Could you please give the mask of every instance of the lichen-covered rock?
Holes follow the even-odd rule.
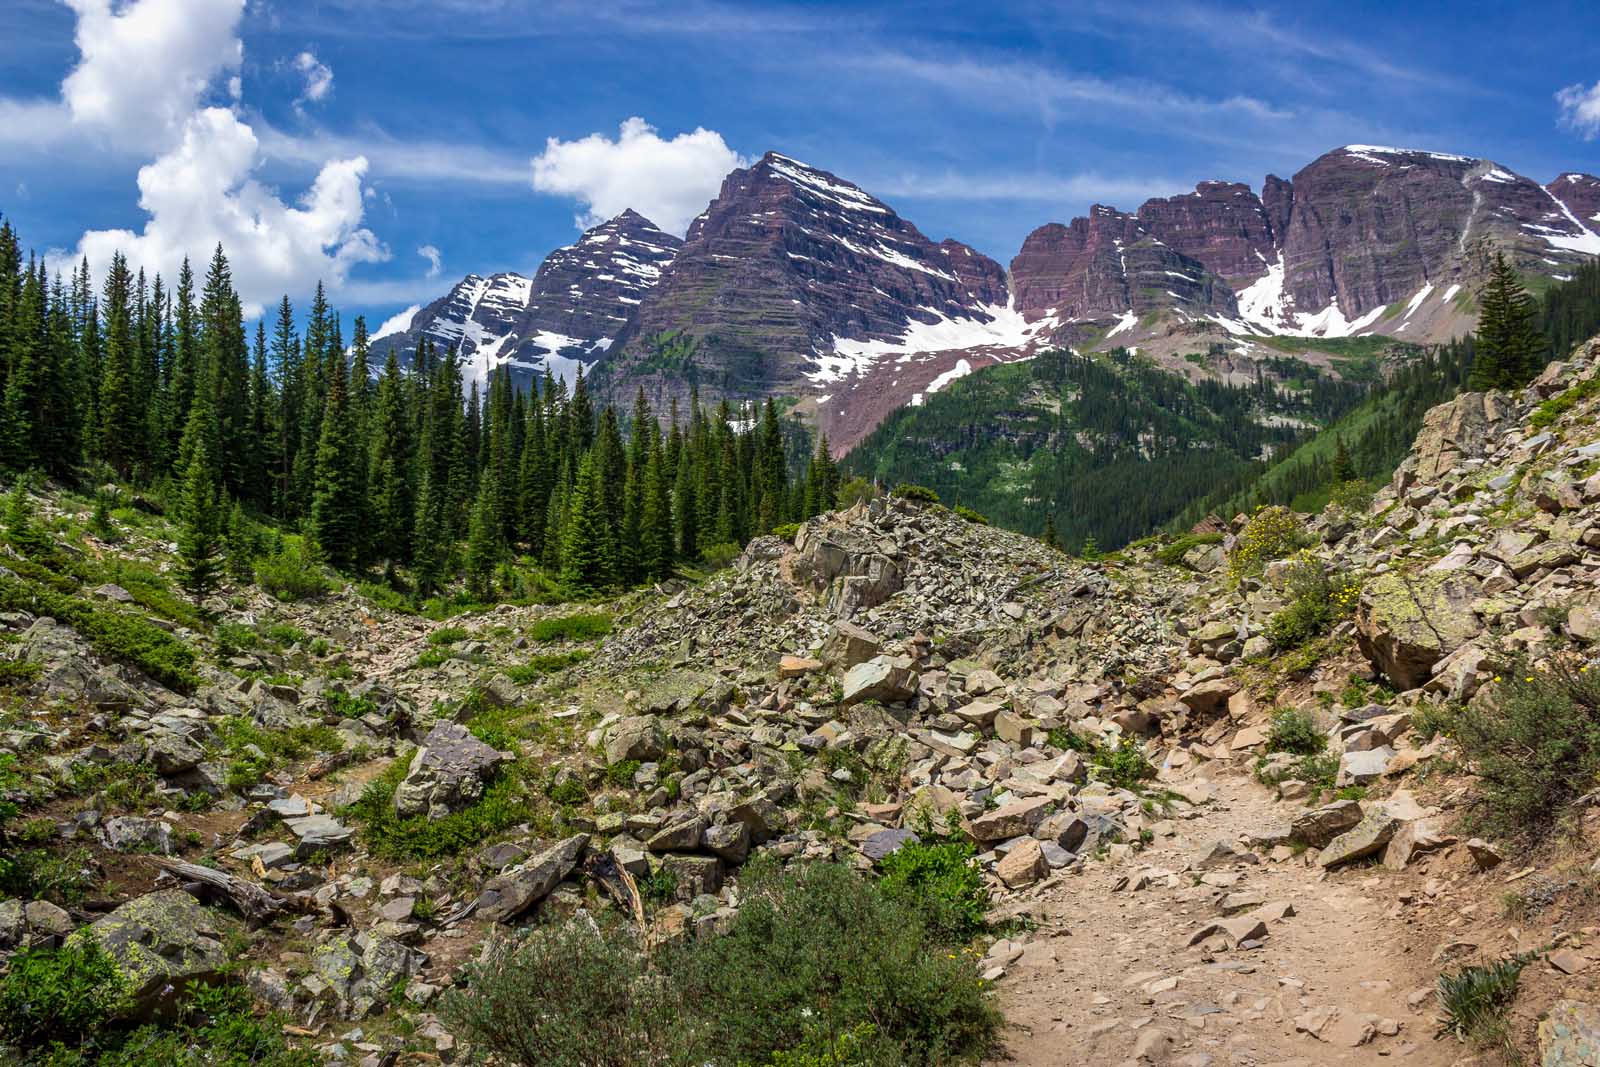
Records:
[[[93,940],[112,961],[129,1003],[129,1013],[139,1019],[162,1014],[181,1000],[184,990],[195,983],[216,981],[229,961],[222,943],[222,928],[215,916],[186,893],[177,889],[154,892],[131,900],[73,935],[73,939]]]
[[[507,922],[525,912],[549,894],[573,870],[589,841],[588,834],[578,834],[564,840],[542,853],[492,878],[484,885],[478,900],[478,915],[491,921]]]
[[[850,668],[844,675],[842,703],[848,706],[867,700],[875,700],[886,703],[910,700],[916,693],[917,675],[907,667],[888,657],[881,656]]]
[[[665,755],[665,736],[662,727],[655,718],[648,716],[630,716],[613,723],[605,732],[603,746],[608,766],[631,760],[645,762],[659,759]]]
[[[1371,663],[1402,689],[1413,689],[1429,681],[1433,666],[1477,635],[1483,628],[1471,605],[1482,593],[1481,583],[1468,572],[1428,570],[1415,574],[1392,573],[1378,576],[1368,583],[1361,595],[1356,616],[1357,642]]]
[[[404,818],[426,813],[430,819],[438,819],[467,807],[482,796],[484,786],[498,765],[510,757],[477,739],[464,725],[452,722],[437,722],[414,754],[407,774],[395,790],[394,801],[397,815]]]
[[[1595,1005],[1582,1001],[1563,999],[1555,1003],[1538,1025],[1540,1067],[1590,1067],[1600,1063],[1600,1011]]]

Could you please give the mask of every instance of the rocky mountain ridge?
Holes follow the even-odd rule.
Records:
[[[934,243],[888,205],[844,179],[774,152],[732,174],[681,243],[630,212],[553,254],[531,283],[512,275],[468,279],[374,351],[411,351],[421,334],[462,346],[470,375],[509,362],[521,380],[550,366],[568,375],[581,363],[599,374],[598,388],[625,404],[641,386],[659,410],[697,385],[706,398],[793,397],[842,454],[892,411],[984,366],[1028,357],[1047,345],[1094,351],[1124,346],[1187,378],[1244,379],[1243,367],[1277,357],[1273,336],[1335,339],[1380,334],[1413,343],[1445,340],[1468,330],[1489,249],[1503,250],[1527,276],[1560,278],[1600,249],[1600,179],[1574,171],[1543,186],[1488,160],[1431,151],[1356,145],[1329,151],[1288,179],[1268,175],[1259,194],[1240,182],[1202,181],[1193,193],[1149,199],[1133,213],[1098,204],[1085,216],[1033,230],[1007,269],[956,240]],[[608,256],[590,254],[616,237]]]

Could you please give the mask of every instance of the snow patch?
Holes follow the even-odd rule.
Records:
[[[1124,331],[1132,328],[1137,322],[1137,315],[1130,309],[1122,314],[1117,324],[1108,331],[1106,335],[1107,338],[1114,336]]]
[[[889,340],[865,340],[834,336],[829,349],[813,353],[818,368],[805,376],[815,385],[831,384],[864,372],[886,357],[960,351],[1003,349],[1019,353],[1058,324],[1054,317],[1043,318],[1031,323],[1012,304],[982,306],[973,313],[984,317],[951,317],[930,308],[920,309],[935,316],[935,322],[909,320],[902,336]]]

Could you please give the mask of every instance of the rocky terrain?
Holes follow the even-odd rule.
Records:
[[[1085,217],[1049,222],[1030,233],[1007,269],[957,240],[932,241],[888,205],[846,179],[773,152],[731,175],[681,243],[629,211],[552,254],[531,283],[519,275],[471,276],[373,349],[410,354],[421,336],[461,347],[469,376],[509,364],[521,381],[548,368],[570,377],[580,364],[598,373],[597,389],[626,404],[641,386],[659,412],[697,386],[707,399],[792,396],[842,455],[888,415],[985,366],[1027,357],[1051,344],[1089,351],[1126,347],[1189,379],[1246,380],[1281,352],[1272,337],[1331,339],[1379,335],[1415,343],[1447,340],[1470,331],[1490,246],[1505,251],[1528,279],[1563,278],[1600,247],[1600,179],[1573,171],[1543,186],[1492,161],[1439,152],[1358,145],[1331,150],[1288,179],[1269,174],[1259,192],[1237,181],[1205,181],[1188,194],[1150,199],[1132,213],[1096,204]],[[1295,346],[1320,366],[1340,349]]]
[[[13,536],[4,565],[7,689],[0,733],[27,842],[56,864],[33,898],[0,901],[3,949],[96,941],[134,992],[129,1011],[154,1014],[186,987],[236,967],[260,1006],[284,1013],[292,1038],[332,1061],[379,1065],[456,1061],[464,1050],[433,1009],[500,933],[588,912],[632,918],[659,939],[711,937],[740,910],[740,871],[752,858],[839,859],[866,873],[940,821],[969,843],[991,894],[991,928],[971,946],[1008,1022],[994,1062],[1206,1065],[1495,1062],[1496,1049],[1436,1039],[1439,973],[1528,952],[1507,1030],[1509,1044],[1550,1067],[1591,1062],[1573,1049],[1600,1032],[1591,798],[1572,807],[1569,833],[1540,845],[1466,821],[1484,793],[1470,749],[1439,721],[1493,703],[1512,664],[1588,663],[1600,615],[1600,339],[1513,395],[1470,393],[1430,412],[1410,457],[1374,498],[1309,516],[1220,516],[1184,539],[1149,539],[1107,559],[1080,560],[917,499],[877,498],[803,524],[791,539],[757,538],[730,569],[597,605],[508,605],[439,622],[374,602],[355,586],[287,603],[237,580],[207,606],[212,622],[160,595],[171,527],[147,510],[119,509],[114,541],[89,532],[87,500],[52,490],[34,504],[68,557],[120,568],[60,620],[14,592],[63,586]],[[143,617],[199,656],[161,685],[105,640],[111,617]],[[1330,617],[1293,634],[1309,573]]]

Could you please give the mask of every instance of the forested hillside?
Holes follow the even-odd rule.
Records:
[[[380,376],[369,376],[367,325],[356,317],[347,346],[340,317],[319,290],[303,322],[285,297],[273,317],[248,332],[225,252],[219,247],[199,284],[186,261],[175,285],[131,273],[120,255],[112,260],[97,293],[85,261],[66,279],[35,255],[23,259],[19,238],[7,222],[0,230],[0,461],[13,476],[33,472],[72,481],[133,486],[180,520],[179,561],[185,587],[198,600],[216,588],[223,565],[246,572],[262,557],[274,568],[322,561],[348,573],[377,572],[397,590],[423,598],[449,589],[462,577],[474,601],[559,590],[579,594],[657,579],[708,554],[727,558],[749,537],[831,507],[838,479],[824,448],[810,465],[804,432],[769,402],[761,406],[672,409],[665,427],[640,396],[629,414],[596,406],[579,372],[571,388],[547,374],[535,390],[513,389],[507,369],[494,373],[485,396],[464,389],[455,353],[423,340],[410,367],[390,356]]]
[[[948,502],[968,505],[1000,524],[1038,535],[1051,515],[1064,544],[1075,549],[1091,537],[1102,547],[1118,546],[1164,524],[1194,500],[1248,477],[1256,458],[1287,445],[1363,400],[1366,384],[1319,375],[1311,365],[1288,355],[1277,360],[1250,386],[1229,386],[1208,379],[1194,384],[1118,350],[1107,356],[1082,356],[1056,350],[1026,363],[990,368],[959,381],[920,405],[899,410],[843,461],[848,470],[890,484],[908,480],[930,485]]]

